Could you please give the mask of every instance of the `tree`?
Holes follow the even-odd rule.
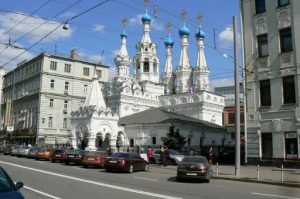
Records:
[[[167,137],[164,141],[164,145],[169,148],[181,151],[181,149],[186,143],[185,138],[182,134],[181,136],[178,128],[175,132],[175,128],[174,125],[171,125],[169,128],[169,132],[167,133]]]

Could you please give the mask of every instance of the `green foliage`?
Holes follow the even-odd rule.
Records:
[[[182,147],[186,144],[185,138],[182,134],[181,136],[178,128],[175,132],[175,128],[173,125],[169,127],[169,132],[167,133],[167,137],[164,141],[164,145],[169,148],[171,149],[178,150],[180,151]]]

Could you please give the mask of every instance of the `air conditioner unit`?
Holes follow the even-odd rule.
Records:
[[[68,91],[66,90],[65,89],[64,94],[68,95]]]
[[[67,109],[64,109],[63,112],[65,114],[67,114]]]

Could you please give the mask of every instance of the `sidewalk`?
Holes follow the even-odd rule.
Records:
[[[212,165],[213,178],[216,179],[232,180],[237,181],[241,181],[259,183],[276,185],[294,187],[300,187],[300,169],[293,169],[283,168],[283,182],[281,182],[282,176],[281,168],[273,167],[259,167],[259,181],[258,176],[257,167],[252,165],[241,166],[240,171],[240,176],[238,177],[235,176],[235,167],[232,165],[218,165],[218,170],[216,164]],[[160,167],[157,165],[153,165],[153,167],[160,168],[164,170],[165,173],[168,170],[173,173],[177,170],[177,166]]]

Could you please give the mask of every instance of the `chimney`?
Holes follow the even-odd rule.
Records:
[[[78,49],[74,48],[71,50],[71,55],[69,56],[73,59],[77,59],[77,57],[78,53],[77,55],[77,50]]]

